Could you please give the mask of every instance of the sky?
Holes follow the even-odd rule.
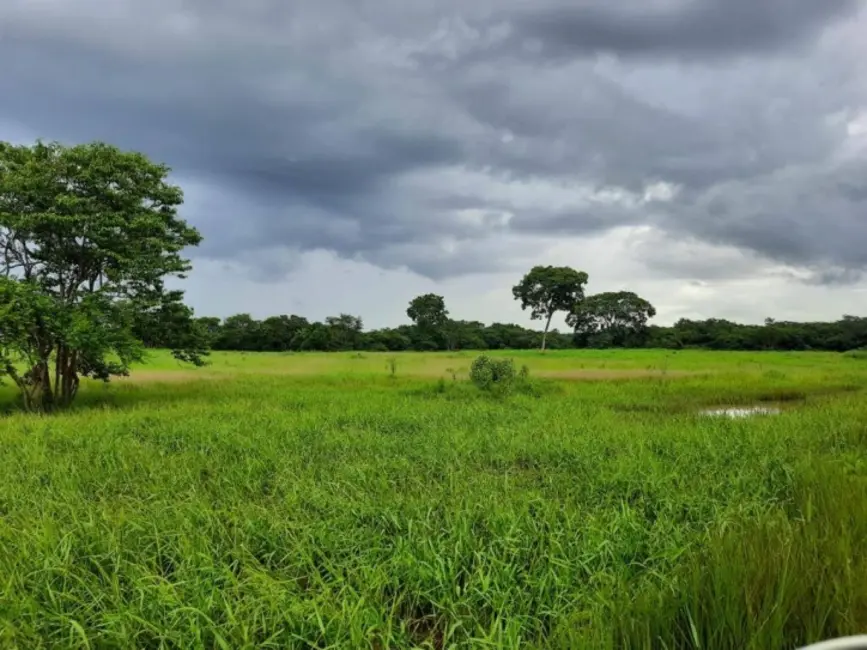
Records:
[[[168,164],[186,196],[181,215],[200,230],[205,241],[190,253],[195,270],[183,286],[198,315],[294,313],[317,319],[344,312],[362,316],[367,328],[404,324],[409,300],[423,292],[442,294],[453,318],[530,324],[510,289],[535,264],[567,265],[589,273],[588,293],[631,289],[655,304],[660,325],[684,318],[826,320],[867,311],[867,5],[859,0],[358,0],[1,0],[0,14],[0,140],[29,144],[39,138],[71,143],[104,140]]]

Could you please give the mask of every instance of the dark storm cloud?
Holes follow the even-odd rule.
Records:
[[[636,189],[649,180],[663,178],[691,185],[705,185],[715,182],[722,175],[751,175],[764,161],[748,157],[754,141],[721,133],[699,119],[641,101],[613,81],[593,70],[581,70],[579,74],[550,75],[552,80],[567,84],[574,78],[580,78],[581,87],[572,92],[556,83],[547,83],[536,89],[531,69],[523,69],[521,75],[529,92],[517,91],[514,79],[503,79],[498,73],[496,79],[477,84],[469,83],[458,91],[463,104],[476,119],[514,134],[520,139],[515,146],[502,148],[498,153],[498,164],[520,176],[573,176],[577,173]]]
[[[578,235],[588,235],[603,232],[621,226],[640,223],[642,219],[641,214],[637,210],[614,206],[606,205],[578,210],[570,210],[546,213],[541,216],[529,214],[522,214],[511,220],[510,225],[513,229],[519,232]]]
[[[609,52],[627,56],[714,57],[770,52],[797,45],[814,36],[827,23],[852,13],[858,6],[857,0],[689,0],[658,2],[644,0],[640,2],[577,3],[529,9],[513,19],[514,32],[509,41],[522,48],[549,57],[570,57],[578,54]]]
[[[855,157],[840,162],[834,158],[847,139],[847,117],[830,123],[827,116],[867,105],[857,49],[846,39],[820,50],[814,46],[824,30],[851,15],[862,4],[851,0],[664,0],[623,2],[547,0],[537,2],[429,0],[408,5],[394,1],[251,2],[60,0],[48,3],[8,0],[0,4],[0,120],[18,124],[37,136],[73,141],[103,139],[141,150],[170,164],[189,190],[188,216],[206,235],[201,254],[259,265],[257,277],[286,272],[278,252],[320,249],[387,267],[406,266],[431,278],[511,267],[521,251],[504,241],[509,237],[587,235],[626,225],[651,224],[668,233],[732,245],[815,271],[816,280],[855,277],[867,260],[855,242],[864,240],[865,179]],[[679,189],[671,201],[641,200],[646,188],[662,181]],[[596,194],[613,187],[629,195],[628,201],[600,201]],[[622,60],[602,61],[595,52],[610,52]]]
[[[817,273],[814,277],[836,283],[858,278],[858,270],[867,268],[867,249],[862,245],[867,239],[867,163],[862,157],[816,168],[783,169],[769,176],[745,181],[722,184],[672,208],[671,223],[689,225],[689,231],[706,241],[716,241],[759,251],[772,258],[792,265],[821,264],[829,269],[828,273]]]

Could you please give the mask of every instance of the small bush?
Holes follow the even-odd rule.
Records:
[[[474,360],[470,369],[470,380],[479,388],[483,390],[503,389],[511,386],[517,377],[513,361],[509,359],[493,359],[485,355],[481,355]]]

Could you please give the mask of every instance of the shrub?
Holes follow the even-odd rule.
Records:
[[[509,359],[493,359],[484,354],[474,360],[470,369],[470,381],[482,390],[491,390],[495,388],[507,388],[512,385],[516,377],[516,373],[513,361]]]

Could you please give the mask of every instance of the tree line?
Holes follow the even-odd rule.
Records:
[[[318,322],[296,315],[280,315],[258,320],[246,313],[225,318],[205,317],[194,319],[204,334],[205,345],[214,350],[261,352],[317,351],[359,351],[382,352],[468,350],[517,350],[540,349],[544,332],[512,323],[485,324],[477,321],[449,320],[445,327],[432,329],[412,323],[390,328],[364,330],[361,317],[342,314]],[[628,348],[683,349],[692,348],[735,351],[830,351],[843,352],[867,346],[867,318],[845,316],[835,322],[783,322],[770,319],[763,325],[741,324],[721,319],[694,320],[682,319],[671,326],[650,325],[638,330],[614,328],[606,324],[591,333],[553,330],[547,335],[547,350]],[[179,342],[170,328],[151,321],[139,321],[135,333],[150,348],[171,348]]]
[[[839,321],[806,323],[766,320],[763,325],[740,324],[722,319],[693,320],[681,319],[672,326],[658,326],[648,323],[657,313],[653,305],[633,292],[623,291],[584,295],[589,274],[566,267],[538,266],[531,269],[511,291],[532,319],[545,323],[541,332],[512,323],[492,323],[452,319],[442,296],[430,293],[412,299],[406,311],[410,324],[365,331],[361,317],[343,313],[315,323],[299,315],[279,315],[256,321],[250,314],[239,314],[223,319],[209,317],[194,319],[206,346],[216,350],[261,351],[431,351],[464,350],[606,348],[694,348],[755,351],[768,350],[788,351],[805,350],[846,351],[867,346],[867,318],[844,315]],[[153,311],[136,322],[136,335],[150,347],[168,348],[178,346],[189,330],[185,324],[189,316],[187,308],[178,301],[168,303],[178,318],[167,317],[167,311]],[[559,312],[565,313],[568,331],[549,330],[552,319]]]
[[[31,146],[0,143],[0,377],[17,385],[25,409],[45,412],[69,406],[76,397],[82,376],[107,381],[113,376],[128,374],[132,364],[143,359],[147,347],[170,348],[177,359],[202,366],[210,349],[259,351],[344,350],[396,351],[415,350],[647,347],[767,350],[846,350],[867,346],[867,319],[849,316],[833,323],[786,323],[769,320],[762,326],[740,325],[723,320],[681,321],[668,328],[648,324],[657,313],[650,302],[629,291],[585,295],[588,273],[567,267],[535,266],[512,289],[513,298],[544,326],[540,332],[514,324],[492,324],[452,319],[441,295],[427,294],[411,299],[406,312],[411,323],[397,327],[366,331],[360,316],[340,314],[315,323],[296,315],[279,315],[259,321],[244,313],[224,319],[196,317],[184,301],[184,292],[166,288],[167,278],[184,278],[192,266],[182,252],[201,243],[201,234],[177,215],[184,198],[182,190],[168,181],[169,167],[101,142],[71,146],[39,142]],[[553,317],[563,313],[570,331],[549,330]]]

